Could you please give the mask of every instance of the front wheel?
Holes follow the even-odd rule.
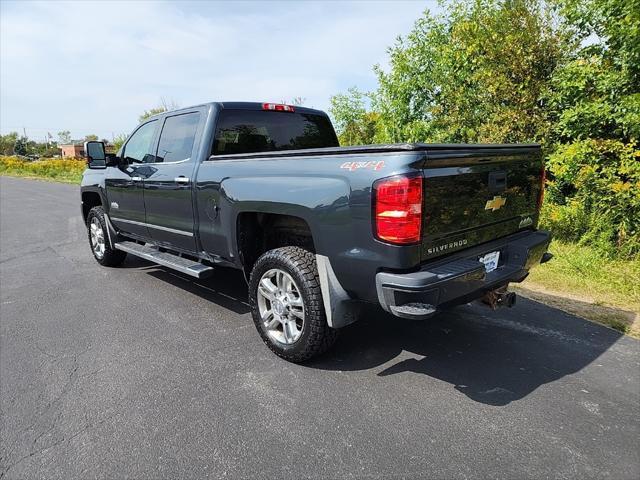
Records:
[[[337,331],[328,326],[324,310],[315,257],[313,253],[298,247],[284,247],[268,251],[259,258],[253,268],[250,279],[250,300],[253,319],[260,336],[268,347],[280,357],[293,362],[302,362],[320,354],[329,349],[336,340]]]
[[[104,211],[102,207],[94,207],[89,212],[87,219],[88,238],[93,255],[97,262],[104,266],[109,266],[113,267],[122,264],[126,256],[126,252],[118,250],[112,249],[108,238],[107,227],[105,219]]]

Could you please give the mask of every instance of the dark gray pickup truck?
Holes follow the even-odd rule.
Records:
[[[508,283],[522,281],[532,267],[548,259],[549,233],[536,229],[543,191],[544,171],[539,145],[467,145],[405,144],[340,147],[328,116],[321,111],[282,104],[225,102],[205,104],[153,116],[137,127],[116,155],[105,155],[103,143],[87,142],[88,166],[81,185],[82,210],[93,255],[102,266],[119,266],[129,253],[198,278],[214,274],[216,265],[243,269],[248,283],[253,320],[264,342],[279,356],[299,363],[328,349],[335,339],[338,329],[356,320],[363,302],[376,303],[395,317],[422,320],[447,307],[481,298],[492,306],[511,305],[515,296],[506,290]]]

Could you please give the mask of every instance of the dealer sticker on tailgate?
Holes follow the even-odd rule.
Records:
[[[478,259],[480,262],[484,263],[486,272],[490,272],[496,269],[498,265],[500,252],[499,251],[495,251],[486,254]]]

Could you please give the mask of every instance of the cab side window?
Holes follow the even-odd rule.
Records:
[[[197,129],[200,117],[200,112],[190,113],[172,116],[166,118],[161,133],[155,160],[157,162],[176,162],[186,160],[191,157]]]
[[[154,158],[152,153],[153,147],[152,143],[157,125],[157,120],[153,120],[143,125],[136,130],[126,143],[123,154],[123,158],[129,163],[144,163],[153,162]]]

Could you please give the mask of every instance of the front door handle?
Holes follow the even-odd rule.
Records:
[[[181,176],[179,177],[174,178],[175,183],[182,184],[188,184],[190,180],[189,179],[188,177]]]
[[[131,176],[131,181],[135,182],[139,182],[142,181],[142,177],[137,176],[133,176],[132,178]]]

